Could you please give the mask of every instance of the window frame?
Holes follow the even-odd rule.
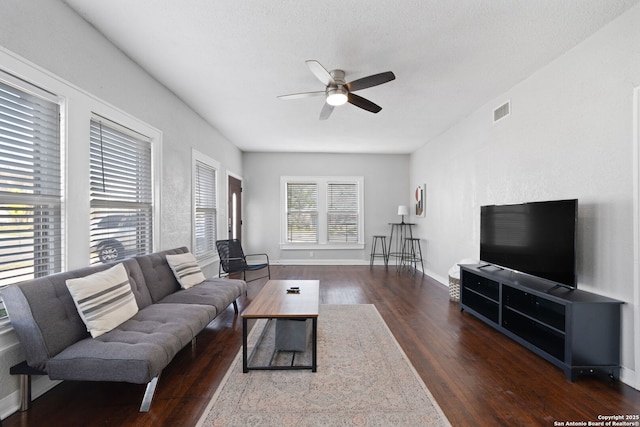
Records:
[[[65,194],[64,145],[65,141],[63,127],[63,117],[65,110],[65,101],[63,97],[50,91],[43,89],[35,84],[17,77],[7,71],[0,69],[0,82],[14,89],[19,92],[39,99],[48,103],[56,105],[58,117],[54,119],[57,123],[57,144],[56,148],[57,158],[52,161],[57,165],[57,184],[53,188],[57,187],[57,193],[39,195],[27,193],[13,193],[5,195],[4,200],[7,204],[26,205],[38,205],[42,203],[53,205],[53,209],[58,213],[53,215],[59,219],[51,230],[59,232],[59,236],[64,236],[65,212]],[[63,270],[65,253],[65,240],[61,239],[54,248],[47,252],[54,252],[54,259],[47,262],[49,269],[45,275],[54,274]],[[0,335],[12,329],[3,303],[0,298]],[[26,279],[19,276],[14,276],[12,281],[4,285],[0,285],[0,289]],[[36,270],[41,265],[34,258],[33,269],[34,278],[41,277]],[[36,175],[43,175],[34,172],[34,182],[36,182]],[[46,164],[52,163],[47,159]]]
[[[218,261],[219,257],[215,245],[215,241],[219,239],[220,231],[220,187],[220,175],[221,167],[220,162],[192,148],[192,192],[191,190],[192,200],[191,206],[192,212],[192,252],[201,265],[207,265]],[[214,245],[211,251],[206,252],[202,254],[196,254],[196,220],[197,208],[196,204],[197,196],[196,180],[197,166],[198,162],[213,169],[215,173],[215,235],[213,241]]]
[[[359,250],[364,249],[364,176],[281,176],[280,181],[280,249],[285,250]],[[287,187],[288,183],[316,183],[318,187],[318,243],[300,242],[288,242],[287,209]],[[357,242],[337,242],[329,243],[328,238],[328,184],[357,184],[358,214],[358,237]]]
[[[149,201],[140,201],[137,197],[133,201],[131,196],[124,197],[115,195],[113,191],[103,194],[96,192],[97,197],[93,196],[94,191],[90,187],[89,198],[89,217],[90,223],[94,209],[101,210],[119,209],[113,215],[129,216],[122,211],[147,208],[150,215],[150,231],[147,235],[146,248],[144,252],[125,252],[123,257],[115,261],[119,261],[134,256],[143,255],[154,252],[156,245],[155,238],[157,234],[156,227],[156,191],[154,191],[154,173],[153,154],[154,148],[152,138],[142,133],[127,127],[109,118],[97,114],[93,114],[90,121],[90,130],[95,124],[102,126],[115,133],[115,138],[136,143],[134,149],[138,151],[147,149],[146,147],[137,147],[142,144],[148,144],[148,165],[149,182],[141,188],[146,187],[149,194]],[[89,264],[94,265],[103,261],[91,257],[93,248],[90,246],[89,259]],[[117,172],[131,165],[124,163],[117,163],[117,169],[110,172]],[[120,238],[126,237],[125,241],[130,242],[128,235],[118,234]],[[89,238],[92,239],[92,225],[90,225]],[[108,152],[107,154],[121,154],[122,150],[117,152]],[[90,151],[89,160],[91,165],[92,156]],[[94,145],[89,136],[90,146]],[[131,181],[127,180],[127,185],[131,185]],[[113,180],[109,180],[109,184],[113,184]],[[94,183],[91,177],[89,182]],[[136,247],[140,245],[136,241]],[[98,160],[104,162],[102,158]],[[141,193],[136,190],[136,194]],[[118,145],[122,145],[121,141]]]
[[[327,227],[326,232],[327,241],[331,244],[341,244],[358,243],[362,234],[362,230],[360,226],[360,215],[362,203],[359,199],[360,193],[360,186],[358,182],[343,182],[328,181],[326,184],[327,199],[326,210],[326,215]],[[354,197],[350,200],[355,202],[355,208],[350,206],[351,209],[338,209],[338,207],[345,208],[345,205],[338,203],[332,207],[331,197],[334,191],[347,185],[351,192],[355,187],[355,194],[348,192]],[[341,235],[353,238],[351,233],[338,230],[339,223],[335,223],[335,219],[343,219],[348,216],[355,216],[356,220],[356,232],[355,241],[341,241],[337,239],[332,240],[332,236]],[[342,226],[348,226],[354,224],[344,224],[343,222]]]
[[[6,49],[0,49],[0,70],[23,82],[56,95],[60,103],[60,143],[62,170],[63,199],[62,208],[62,272],[87,267],[89,263],[89,186],[89,146],[88,142],[89,121],[93,114],[108,118],[130,129],[151,137],[152,151],[152,168],[154,201],[153,222],[153,233],[154,251],[163,246],[162,240],[160,210],[162,203],[161,193],[163,178],[160,173],[162,166],[163,131],[114,106],[47,70]],[[12,327],[0,330],[0,353],[19,344]]]
[[[297,245],[310,244],[318,244],[320,241],[320,225],[319,223],[321,214],[320,211],[320,184],[313,181],[289,181],[285,184],[284,207],[285,211],[283,220],[286,234],[284,238],[284,242]],[[315,232],[313,237],[313,241],[297,241],[293,242],[290,240],[291,232],[289,226],[290,223],[289,216],[292,212],[299,215],[308,215],[312,220],[315,216]],[[311,188],[311,193],[316,197],[313,201],[315,205],[313,209],[294,210],[290,210],[289,196],[290,192],[289,191],[290,185],[296,185],[302,187]],[[311,233],[306,234],[311,238]]]

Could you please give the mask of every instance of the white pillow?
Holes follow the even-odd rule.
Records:
[[[69,290],[80,315],[92,337],[95,338],[113,329],[135,315],[139,310],[129,282],[129,278],[123,264],[118,264],[112,268],[80,278],[66,280],[66,285]]]
[[[201,283],[206,279],[192,253],[188,252],[183,254],[171,255],[166,256],[167,261],[180,285],[183,289],[187,289]]]

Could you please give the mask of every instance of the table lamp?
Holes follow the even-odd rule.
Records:
[[[404,217],[405,215],[409,215],[409,211],[408,206],[404,205],[400,205],[398,208],[398,215],[401,215],[402,217],[401,223],[404,224]]]

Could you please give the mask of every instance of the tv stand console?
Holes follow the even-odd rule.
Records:
[[[578,374],[606,373],[614,380],[619,379],[620,359],[621,301],[579,290],[556,286],[545,280],[504,269],[484,267],[479,265],[461,265],[460,294],[460,309],[473,315],[563,370],[567,379],[573,381]]]

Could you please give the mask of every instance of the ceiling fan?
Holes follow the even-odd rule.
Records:
[[[372,75],[349,82],[345,82],[345,71],[337,69],[329,72],[317,60],[307,60],[306,63],[310,70],[325,86],[325,90],[284,95],[278,96],[279,99],[295,99],[323,95],[325,96],[325,103],[320,114],[320,120],[326,120],[331,114],[335,106],[343,105],[347,102],[358,107],[373,113],[378,113],[382,108],[376,104],[351,92],[364,89],[386,83],[395,79],[395,75],[390,71]]]

